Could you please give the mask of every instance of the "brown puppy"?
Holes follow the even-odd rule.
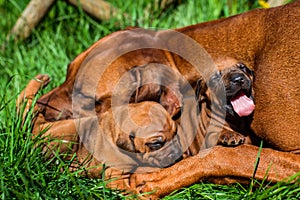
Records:
[[[299,94],[298,85],[299,75],[297,66],[299,65],[298,59],[299,39],[300,26],[298,22],[299,16],[300,0],[288,5],[265,10],[256,10],[229,18],[182,28],[176,30],[193,39],[206,49],[219,55],[224,55],[245,61],[250,68],[255,72],[254,86],[256,105],[253,122],[251,126],[255,133],[266,141],[270,143],[271,147],[282,151],[299,152],[300,148],[300,139],[299,128],[294,123],[299,120]],[[38,100],[41,111],[38,118],[43,118],[45,123],[56,120],[59,115],[61,119],[82,118],[93,115],[94,110],[100,115],[110,108],[113,91],[123,74],[136,66],[140,66],[150,63],[160,63],[180,72],[190,83],[194,87],[202,75],[184,58],[175,53],[163,51],[164,44],[168,47],[176,44],[182,52],[195,53],[194,47],[182,39],[179,46],[177,40],[172,38],[164,31],[157,33],[138,31],[132,32],[120,31],[103,38],[77,57],[68,67],[67,79],[59,88],[55,89]],[[131,178],[130,184],[142,191],[147,191],[158,188],[156,195],[166,195],[175,189],[192,184],[200,180],[212,177],[219,180],[227,176],[234,177],[238,180],[249,178],[253,176],[253,168],[249,162],[253,163],[256,157],[258,149],[252,146],[244,145],[236,148],[214,147],[210,151],[200,152],[200,154],[183,160],[173,166],[151,174],[137,174]],[[271,162],[273,164],[270,170],[268,178],[273,181],[279,180],[300,170],[300,163],[299,156],[292,153],[284,153],[270,149],[263,149],[258,169],[255,177],[262,179]],[[137,45],[136,51],[124,51],[125,47]],[[58,120],[53,127],[59,127],[63,125]],[[117,48],[110,48],[110,39]],[[153,43],[157,44],[160,49],[154,49]],[[85,107],[84,112],[80,112],[80,107]],[[64,125],[70,131],[72,126]],[[200,137],[199,145],[204,141]]]
[[[219,57],[214,59],[216,64],[218,67],[218,71],[214,73],[208,82],[208,87],[205,85],[200,86],[200,102],[201,112],[205,112],[198,120],[203,124],[208,124],[204,127],[207,129],[201,131],[202,133],[211,134],[206,136],[207,147],[212,147],[215,143],[216,139],[210,140],[218,135],[215,134],[220,134],[217,141],[217,144],[221,144],[227,146],[233,146],[245,143],[246,136],[248,139],[247,143],[251,143],[249,136],[254,135],[251,131],[250,125],[252,121],[253,113],[255,107],[254,102],[254,94],[252,86],[253,80],[253,72],[244,64],[232,58]],[[210,128],[211,132],[207,132],[208,125],[216,127]],[[212,112],[212,106],[214,109]],[[210,116],[208,120],[208,116]]]
[[[139,172],[139,167],[152,167],[152,171],[156,167],[166,167],[172,164],[182,156],[181,146],[176,135],[176,125],[167,111],[159,104],[155,102],[145,101],[144,102],[125,105],[116,106],[104,112],[100,118],[93,116],[85,118],[62,120],[58,122],[53,122],[39,123],[39,126],[34,126],[33,134],[39,134],[39,131],[47,130],[46,134],[53,139],[60,139],[60,141],[55,140],[46,146],[52,150],[59,148],[60,153],[72,151],[68,153],[77,152],[78,156],[78,162],[83,163],[92,153],[90,162],[87,167],[91,167],[88,174],[94,176],[99,176],[102,169],[102,164],[107,164],[106,174],[106,178],[116,177],[120,179],[117,183],[111,183],[116,187],[122,188],[124,184],[129,188],[128,182],[128,174]],[[30,81],[25,89],[19,97],[17,104],[18,106],[26,99],[33,99],[38,90],[49,82],[49,77],[45,75],[38,75],[36,78]],[[31,106],[31,101],[27,101],[24,115],[28,112]],[[123,180],[122,176],[127,178]]]
[[[257,139],[251,130],[250,125],[253,118],[253,112],[255,107],[254,102],[254,94],[252,85],[253,81],[253,72],[244,64],[230,57],[217,55],[213,55],[214,60],[217,67],[216,71],[211,75],[210,79],[206,83],[204,79],[200,78],[197,83],[194,89],[196,94],[199,111],[198,115],[193,113],[197,113],[197,109],[185,111],[190,114],[185,114],[186,118],[184,120],[178,119],[176,121],[179,125],[179,131],[180,135],[188,135],[187,138],[180,138],[184,140],[188,139],[188,147],[187,155],[196,155],[200,150],[215,146],[216,144],[226,146],[236,146],[246,143],[251,144],[253,139],[255,143]],[[189,109],[193,107],[193,103],[187,106]],[[200,124],[191,126],[191,122]],[[192,134],[194,129],[197,130],[195,135]],[[194,116],[198,118],[198,120],[193,120]],[[194,139],[189,138],[190,134]],[[184,103],[191,103],[188,101]]]
[[[82,118],[76,121],[77,129],[79,136],[80,145],[76,149],[79,159],[79,163],[83,163],[87,156],[92,153],[91,161],[87,167],[91,167],[88,174],[97,177],[101,176],[102,164],[106,164],[105,178],[109,179],[113,177],[118,178],[118,182],[112,183],[115,187],[122,188],[129,188],[128,178],[128,174],[137,173],[144,170],[140,167],[151,168],[151,171],[155,171],[156,168],[166,167],[181,159],[182,153],[180,144],[176,135],[176,126],[171,117],[161,105],[155,102],[145,101],[145,102],[129,104],[128,106],[120,106],[110,109],[104,113],[101,118]]]

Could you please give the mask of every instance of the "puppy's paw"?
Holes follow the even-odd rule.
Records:
[[[32,99],[37,93],[40,89],[44,87],[50,82],[50,78],[48,75],[40,74],[33,78],[35,79],[30,80],[25,88],[21,93],[18,98],[17,104],[23,103],[22,102],[26,99]]]
[[[35,78],[35,80],[42,83],[44,87],[45,86],[50,82],[50,77],[48,75],[44,74],[38,74]]]
[[[47,85],[50,81],[50,77],[48,75],[38,74],[34,79],[30,80],[25,88],[20,94],[17,99],[16,104],[16,106],[19,113],[21,105],[22,104],[26,102],[27,102],[25,107],[26,107],[24,115],[26,115],[26,113],[29,109],[31,107],[32,101],[39,90]]]
[[[48,75],[44,74],[40,74],[36,76],[35,77],[35,78],[29,82],[29,83],[26,88],[30,89],[31,91],[31,95],[35,95],[39,90],[46,86],[47,86],[50,81],[50,77]]]
[[[227,131],[222,131],[219,137],[219,139],[217,144],[225,146],[237,146],[243,144],[245,142],[245,138],[242,134],[235,132],[225,130]]]

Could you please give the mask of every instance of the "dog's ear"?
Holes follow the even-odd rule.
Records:
[[[146,84],[141,86],[136,90],[135,101],[136,102],[149,101],[153,101],[158,102],[159,100],[160,95],[161,97],[162,90],[161,86],[159,84],[151,83],[150,84]]]
[[[135,93],[133,95],[134,99],[130,101],[132,102],[132,101],[136,103],[138,102],[139,90],[139,88],[141,84],[141,74],[140,70],[138,66],[136,66],[130,70],[131,76],[135,78],[136,86]]]
[[[118,98],[113,99],[116,101],[114,103],[117,105],[127,105],[129,100],[129,103],[136,102],[136,96],[138,96],[138,88],[140,84],[140,71],[138,67],[136,66],[133,67],[133,68],[123,75],[119,81],[117,88],[116,86],[117,89],[113,95]],[[97,98],[97,93],[96,95],[96,100]]]
[[[182,106],[183,97],[184,96],[180,93],[179,88],[173,88],[172,86],[170,87],[163,87],[163,91],[161,95],[160,102],[160,103],[172,117],[176,115],[180,110]]]
[[[203,79],[201,78],[197,80],[195,88],[195,94],[198,101],[199,102],[200,102],[207,96],[206,93],[208,89],[207,85]]]

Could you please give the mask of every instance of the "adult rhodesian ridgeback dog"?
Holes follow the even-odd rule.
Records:
[[[245,62],[254,70],[254,82],[255,102],[256,106],[251,127],[255,134],[264,139],[274,149],[285,151],[285,153],[267,149],[262,150],[261,161],[255,176],[259,177],[264,175],[265,169],[272,162],[271,170],[278,175],[288,174],[290,170],[295,171],[291,173],[299,172],[300,159],[298,154],[300,150],[300,129],[296,122],[300,121],[299,82],[300,75],[298,71],[299,59],[298,51],[300,44],[299,34],[300,30],[300,24],[295,22],[300,19],[300,0],[284,6],[263,10],[255,10],[236,16],[183,28],[178,30],[194,39],[206,49],[212,49],[222,55],[226,55]],[[156,195],[162,196],[176,189],[210,177],[220,177],[224,183],[227,177],[237,177],[242,178],[249,177],[253,171],[252,166],[247,164],[254,163],[256,147],[243,145],[235,148],[214,147],[209,153],[200,152],[198,155],[185,159],[171,167],[151,174],[141,175],[135,175],[133,183],[139,183],[141,191],[158,190]],[[286,165],[279,164],[282,160]]]
[[[300,44],[299,34],[300,0],[284,6],[263,10],[259,9],[228,18],[186,27],[176,30],[183,39],[179,40],[173,32],[163,31],[155,32],[142,30],[120,31],[105,37],[97,42],[79,56],[69,65],[66,80],[61,86],[41,97],[38,101],[39,112],[35,120],[34,131],[38,131],[40,125],[52,123],[51,132],[59,135],[65,131],[76,132],[73,120],[95,115],[100,117],[110,109],[115,95],[114,91],[123,74],[138,66],[143,66],[149,63],[160,63],[181,74],[194,89],[198,79],[209,80],[212,74],[203,70],[199,72],[193,65],[194,61],[204,67],[212,64],[204,56],[198,55],[197,47],[188,41],[192,39],[210,53],[227,56],[244,62],[254,73],[253,87],[255,99],[255,109],[251,126],[251,131],[268,143],[268,148],[263,148],[260,155],[260,162],[254,174],[254,164],[259,148],[252,145],[243,145],[233,148],[217,146],[195,153],[172,166],[148,173],[131,175],[127,182],[132,188],[136,188],[138,192],[157,190],[155,195],[163,196],[178,188],[190,185],[198,181],[207,179],[222,183],[247,180],[252,177],[263,179],[268,168],[268,180],[275,181],[283,179],[300,171],[300,142],[299,127],[296,123],[300,121],[299,82],[300,75],[298,71],[299,61],[298,51]],[[171,105],[178,107],[179,98],[174,91],[171,96]],[[188,57],[196,53],[199,57]],[[192,113],[192,119],[198,117]],[[134,95],[129,96],[128,103]],[[203,139],[198,142],[203,143]]]

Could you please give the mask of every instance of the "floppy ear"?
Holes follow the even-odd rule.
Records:
[[[182,106],[183,97],[179,90],[179,88],[167,87],[163,87],[163,91],[161,95],[160,102],[160,103],[172,117],[176,115],[180,110]],[[173,88],[174,90],[171,89]]]
[[[114,102],[113,100],[114,105],[126,105],[129,103],[135,102],[135,98],[137,87],[138,89],[140,82],[139,77],[139,71],[137,67],[133,67],[132,69],[122,75],[121,79],[120,79],[118,84],[115,88],[115,90],[113,93],[112,97],[114,97]],[[96,104],[98,100],[100,105],[101,104],[104,102],[99,101],[99,96],[98,98],[96,93]]]
[[[204,80],[200,78],[200,79],[197,80],[195,88],[195,94],[198,101],[199,102],[200,102],[207,96],[206,94],[206,90],[207,92],[208,88]]]
[[[136,66],[130,70],[131,75],[134,77],[135,77],[136,85],[135,94],[133,95],[134,97],[133,101],[132,99],[131,102],[133,102],[137,103],[138,102],[139,90],[138,90],[141,84],[141,73],[139,68],[137,67],[139,66]]]
[[[151,84],[146,84],[141,86],[136,90],[135,101],[136,102],[149,101],[153,101],[158,102],[159,100],[159,98],[162,92],[161,90],[161,86],[157,84],[153,83],[149,83]]]

